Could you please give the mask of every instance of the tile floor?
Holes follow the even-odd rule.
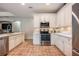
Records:
[[[15,48],[10,52],[9,52],[8,56],[63,56],[63,54],[54,46],[37,46],[32,44],[32,41],[28,40],[27,41],[23,43],[17,47]]]

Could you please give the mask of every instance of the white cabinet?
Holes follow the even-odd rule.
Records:
[[[65,14],[64,13],[65,17],[65,22],[64,20],[65,26],[70,26],[72,23],[71,19],[72,21],[72,6],[73,5],[70,4],[66,5],[66,6],[64,10]]]
[[[63,38],[57,35],[55,35],[55,44],[63,53],[64,47],[63,49],[64,44],[62,43],[64,43]]]
[[[40,28],[40,20],[39,15],[36,15],[35,13],[34,17],[33,22],[34,20],[33,25],[34,23],[34,28]]]
[[[58,23],[57,22],[58,26],[58,27],[62,27],[64,24],[64,11],[65,10],[61,9],[58,14],[58,21],[57,19]]]
[[[72,7],[71,6],[73,5],[69,4],[67,4],[57,12],[57,18],[56,27],[69,26],[70,26],[72,21],[71,22],[72,18]]]
[[[56,34],[54,35],[55,39],[55,44],[65,55],[70,56],[72,55],[72,43],[71,38],[66,37],[59,35]]]
[[[40,45],[41,42],[39,41],[41,40],[40,37],[40,33],[34,33],[33,36],[33,44],[36,45]]]
[[[60,14],[59,16],[60,13],[58,11],[56,18],[56,27],[60,27]]]
[[[56,28],[57,27],[62,27],[64,24],[64,8],[62,8],[62,9],[58,11],[57,16]]]
[[[18,45],[22,42],[23,42],[24,38],[24,34],[15,34],[10,36],[9,37],[9,51],[16,47]]]
[[[51,45],[55,45],[55,36],[53,32],[51,35]]]
[[[54,13],[41,13],[37,14],[34,14],[34,27],[35,27],[39,28],[40,26],[40,22],[49,22],[50,23],[50,27],[55,27],[56,18],[56,14]]]
[[[15,36],[10,36],[9,39],[9,51],[14,48],[15,44],[15,39],[14,41]]]
[[[72,55],[72,42],[69,38],[65,38],[68,39],[64,41],[64,54],[70,56]]]
[[[49,23],[50,21],[50,28],[56,27],[56,14],[52,14],[49,18],[50,19]]]
[[[22,39],[20,39],[21,37],[22,36],[16,35],[14,41],[15,39],[15,47],[21,43],[22,41]]]

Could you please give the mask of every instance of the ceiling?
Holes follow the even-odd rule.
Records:
[[[32,17],[34,13],[41,12],[46,12],[47,13],[49,12],[52,13],[50,12],[54,13],[58,11],[64,4],[65,3],[52,3],[49,5],[44,4],[46,3],[26,3],[25,5],[21,5],[21,3],[0,3],[0,11],[4,12],[4,11],[13,13],[15,16],[20,17],[28,17],[28,18]]]

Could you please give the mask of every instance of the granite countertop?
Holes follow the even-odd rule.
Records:
[[[0,34],[0,37],[10,36],[20,34],[24,33],[22,32],[16,32],[12,33],[8,33]]]
[[[70,32],[61,32],[59,33],[55,33],[55,34],[63,36],[68,38],[72,38],[72,33]]]

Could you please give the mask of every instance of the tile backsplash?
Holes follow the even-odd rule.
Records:
[[[67,32],[71,32],[72,30],[71,26],[67,26],[69,27],[60,27],[54,28],[54,33],[62,32],[67,31]]]

